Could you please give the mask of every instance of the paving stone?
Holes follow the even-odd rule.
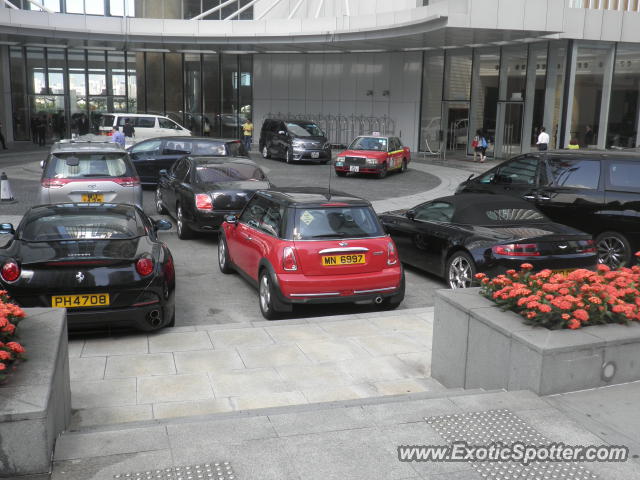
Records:
[[[371,384],[354,384],[352,385],[345,385],[340,387],[328,388],[321,388],[307,389],[303,390],[303,394],[309,403],[329,402],[367,398],[377,396],[377,391]]]
[[[547,402],[533,393],[528,391],[519,391],[515,392],[500,392],[461,396],[452,398],[452,401],[463,410],[467,411],[497,409],[508,409],[517,412],[523,410],[544,409],[550,407]]]
[[[297,412],[273,415],[269,416],[272,425],[279,436],[283,437],[295,435],[324,432],[345,430],[371,427],[375,425],[374,419],[364,413],[362,407],[356,406],[354,407],[322,409],[303,412]]]
[[[382,356],[384,357],[364,358],[357,358],[336,362],[337,367],[339,372],[345,373],[354,379],[353,383],[377,382],[377,381],[392,380],[404,378],[410,378],[412,372],[408,369],[406,364],[394,356]]]
[[[209,375],[216,397],[241,396],[249,394],[275,393],[289,391],[288,385],[282,380],[274,369],[252,369],[250,370],[239,370],[231,372],[210,372]]]
[[[379,393],[381,395],[398,395],[410,393],[416,393],[437,390],[444,390],[444,387],[435,381],[428,382],[430,379],[402,379],[400,380],[396,380],[372,383],[373,385]]]
[[[158,419],[162,419],[194,416],[207,415],[219,413],[229,412],[234,410],[229,398],[215,399],[181,402],[157,403],[153,404],[153,418]]]
[[[189,375],[155,376],[151,377],[138,377],[138,403],[142,404],[147,403],[155,403],[206,399],[214,397],[212,388],[208,376],[204,374],[191,374]]]
[[[76,380],[81,381],[100,380],[104,378],[105,371],[106,357],[69,357],[69,366],[70,378],[72,381]]]
[[[164,427],[152,427],[148,428],[137,428],[112,431],[101,431],[85,433],[72,433],[61,436],[56,443],[54,459],[57,461],[105,456],[144,451],[163,450],[169,447],[168,439]]]
[[[369,336],[382,334],[383,331],[375,326],[371,321],[365,320],[344,320],[342,321],[333,321],[319,324],[318,326],[332,337],[341,338],[359,336]]]
[[[183,446],[187,445],[196,446],[201,452],[208,453],[211,457],[221,444],[238,443],[245,441],[258,439],[275,438],[277,435],[267,416],[253,416],[245,418],[222,419],[218,420],[169,424],[166,426],[172,450],[176,453]],[[251,461],[246,456],[244,461]]]
[[[173,333],[149,337],[149,350],[151,353],[166,352],[173,352],[210,349],[214,348],[206,331],[196,331],[195,332]]]
[[[426,346],[419,342],[403,335],[397,334],[390,334],[386,335],[382,335],[363,337],[355,337],[356,342],[361,346],[369,353],[374,356],[392,355],[396,354],[421,352],[426,350]]]
[[[116,455],[111,455],[107,457],[97,457],[77,460],[59,461],[55,462],[51,480],[113,480],[115,475],[132,472],[152,470],[171,467],[173,463],[171,456],[171,451],[167,450],[145,451],[140,453]]]
[[[361,346],[349,340],[332,340],[334,341],[310,342],[301,342],[297,345],[307,357],[313,361],[319,363],[333,361],[344,360],[359,357],[371,357]]]
[[[181,374],[188,373],[202,373],[212,371],[222,371],[240,369],[244,369],[244,364],[236,350],[204,350],[202,351],[176,352],[174,355],[177,372]]]
[[[296,325],[278,326],[266,327],[265,329],[274,340],[277,343],[317,342],[329,339],[328,338],[328,334],[317,325],[311,324],[305,324],[301,325]]]
[[[407,365],[408,373],[413,377],[431,377],[431,351],[426,351],[424,352],[416,353],[398,354],[396,355],[401,361]]]
[[[282,344],[252,347],[239,347],[238,351],[246,368],[264,368],[281,366],[286,365],[298,365],[311,363],[309,360],[296,345]]]
[[[345,372],[341,372],[335,363],[323,363],[312,365],[292,365],[277,367],[276,369],[282,379],[285,380],[292,390],[300,390],[318,388],[330,388],[341,385],[345,385],[354,383],[353,379]]]
[[[286,406],[304,404],[308,403],[305,396],[299,391],[292,391],[288,392],[262,393],[258,395],[253,394],[235,397],[230,398],[235,410],[246,410]]]
[[[235,329],[213,330],[209,330],[209,335],[215,349],[233,348],[240,347],[254,346],[271,345],[275,341],[268,335],[264,329],[260,328],[233,328]]]
[[[89,339],[85,341],[84,347],[81,356],[85,357],[90,356],[128,355],[129,354],[142,354],[149,353],[148,340],[147,335],[132,335],[124,337],[110,337],[95,339]]]
[[[106,367],[105,378],[117,378],[147,376],[160,375],[174,375],[176,372],[172,353],[162,353],[160,354],[126,355],[108,357]]]
[[[86,427],[117,424],[122,423],[152,420],[153,416],[152,405],[129,405],[123,406],[92,408],[80,409],[72,411],[71,424],[71,429],[83,428]]]
[[[432,322],[427,321],[419,317],[408,315],[403,315],[399,316],[387,316],[380,318],[375,318],[371,319],[371,323],[388,333],[396,332],[400,333],[413,332],[428,334],[432,333]]]
[[[82,353],[83,347],[84,349],[85,340],[77,339],[68,339],[68,354],[70,358],[80,357]]]
[[[80,381],[71,381],[72,408],[76,409],[130,405],[136,405],[136,378],[128,378],[126,379],[110,379],[90,382]]]
[[[425,423],[424,418],[426,417],[457,413],[460,411],[459,407],[448,398],[437,398],[430,399],[384,403],[363,406],[363,411],[374,420],[377,425],[390,425],[404,423]]]

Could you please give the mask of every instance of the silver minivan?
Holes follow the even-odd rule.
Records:
[[[47,159],[42,164],[43,171],[40,190],[40,204],[67,203],[116,203],[131,204],[142,208],[142,189],[139,177],[126,151],[118,143],[65,140],[54,144]]]

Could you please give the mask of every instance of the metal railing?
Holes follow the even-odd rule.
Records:
[[[632,12],[640,12],[640,0],[569,0],[569,8],[579,8],[586,9],[605,10],[623,11]]]
[[[396,121],[385,115],[379,117],[377,116],[353,115],[349,116],[326,114],[298,114],[278,112],[270,112],[266,114],[265,119],[292,120],[307,120],[313,122],[324,131],[331,144],[337,146],[346,146],[350,144],[354,138],[360,135],[371,135],[376,132],[383,136],[395,135],[396,129]]]

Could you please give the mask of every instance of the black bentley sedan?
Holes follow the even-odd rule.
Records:
[[[0,290],[7,290],[12,298],[22,307],[41,307],[66,308],[69,327],[82,329],[100,326],[125,326],[147,331],[175,325],[175,274],[172,256],[166,245],[157,238],[156,231],[171,229],[171,223],[165,220],[152,221],[138,207],[120,204],[95,204],[79,203],[35,206],[28,211],[16,229],[10,224],[2,224],[0,231],[9,238],[0,249]]]
[[[160,171],[160,178],[156,191],[156,208],[159,214],[167,213],[176,219],[178,235],[180,239],[190,239],[195,232],[206,232],[217,231],[227,215],[237,215],[257,190],[268,189],[272,186],[261,168],[254,162],[249,159],[221,157],[183,157],[171,169]]]
[[[174,137],[153,138],[142,141],[129,148],[129,153],[139,175],[142,185],[156,186],[159,180],[159,172],[164,169],[169,170],[177,160],[185,156],[210,156],[249,157],[249,156],[240,140],[220,139],[205,137],[178,136]]]
[[[509,269],[518,269],[522,263],[531,263],[535,270],[547,269],[565,271],[578,268],[595,268],[597,258],[594,244],[590,235],[551,221],[526,201],[502,195],[467,194],[440,198],[418,205],[411,209],[383,213],[380,217],[384,227],[396,243],[402,262],[444,278],[451,288],[466,288],[473,285],[475,274],[479,272],[495,275],[502,273]]]

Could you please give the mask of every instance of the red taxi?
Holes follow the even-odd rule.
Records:
[[[373,136],[358,136],[347,149],[338,155],[335,164],[335,171],[338,176],[345,176],[349,173],[359,173],[374,174],[383,179],[389,171],[406,171],[411,160],[410,148],[403,146],[399,137]]]
[[[291,311],[294,304],[328,303],[372,303],[383,309],[394,309],[403,301],[405,288],[404,275],[393,240],[385,233],[369,201],[343,194],[330,194],[328,190],[319,188],[293,188],[276,191],[257,191],[239,216],[228,216],[221,229],[218,245],[218,259],[220,270],[224,273],[239,272],[258,289],[260,310],[266,319],[275,319],[280,313]]]

